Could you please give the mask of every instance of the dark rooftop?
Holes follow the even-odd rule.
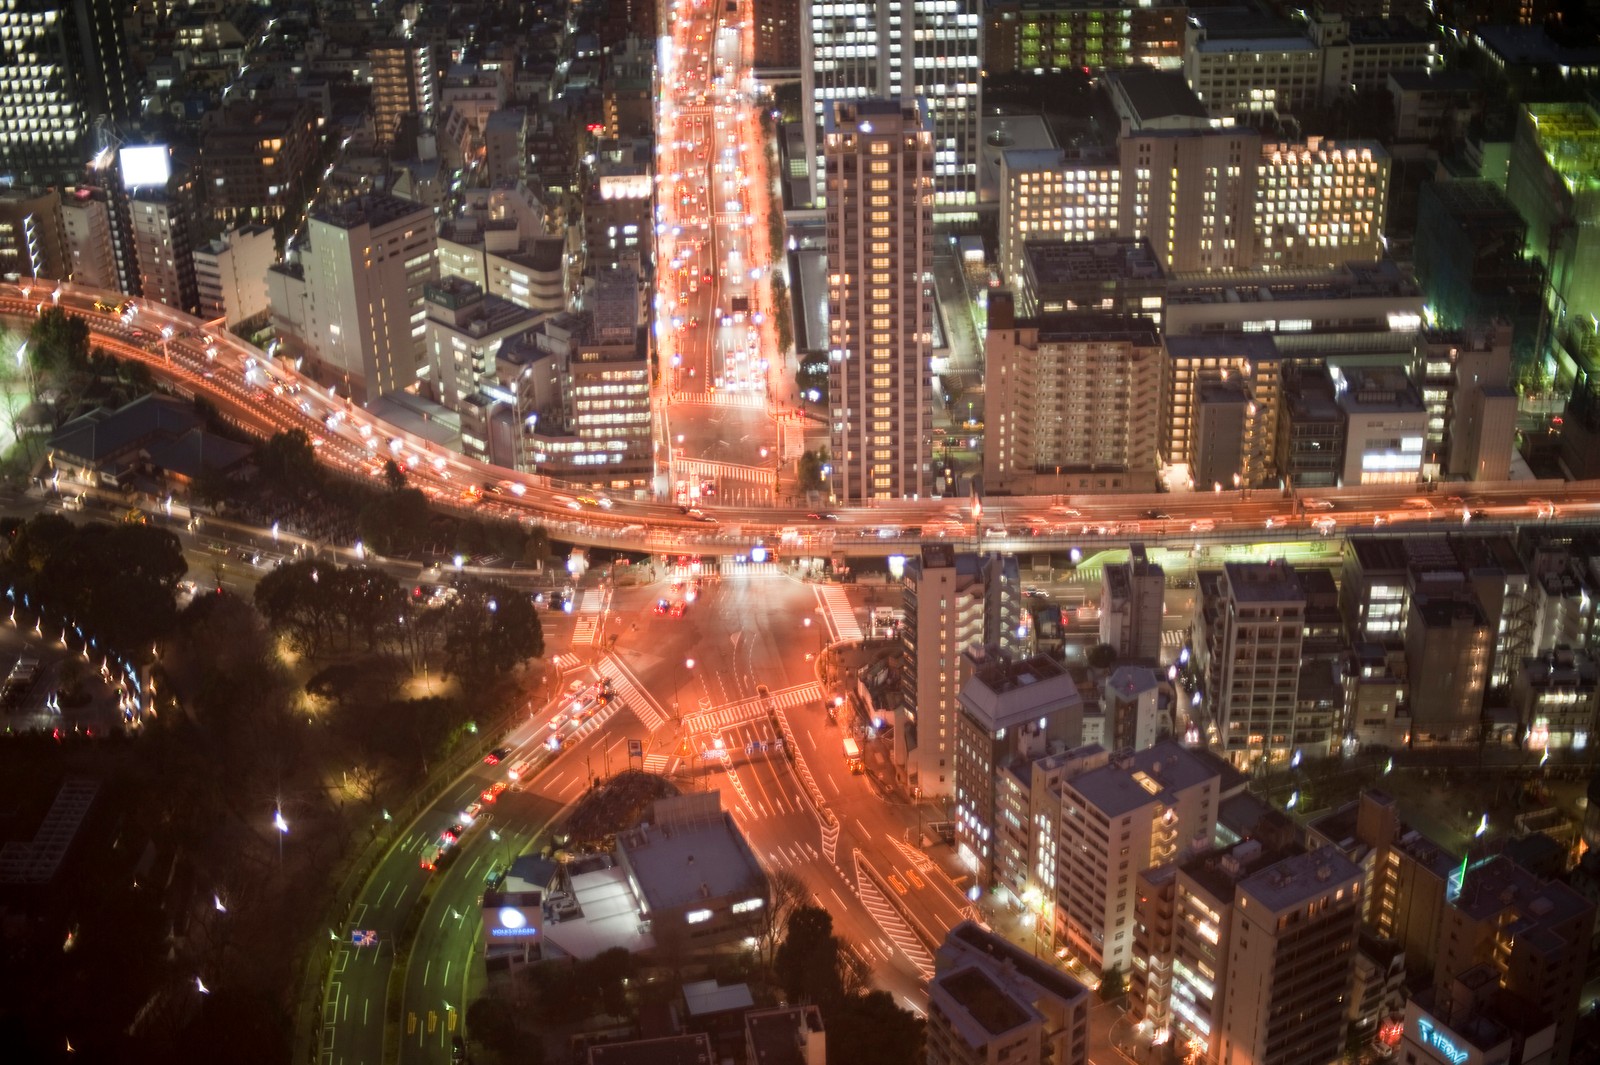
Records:
[[[937,978],[936,982],[980,1024],[990,1035],[999,1035],[1028,1021],[1028,1016],[990,976],[975,965],[951,974]]]
[[[717,1061],[709,1036],[705,1032],[592,1046],[588,1049],[587,1065],[714,1065]]]

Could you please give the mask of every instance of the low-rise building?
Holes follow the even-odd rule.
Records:
[[[929,1010],[926,1036],[928,1065],[990,1065],[1004,1060],[1008,1065],[1088,1065],[1090,995],[1087,988],[1063,972],[968,921],[951,930],[935,957],[935,974],[929,985]]]
[[[193,255],[201,318],[209,320],[220,318],[229,328],[263,317],[271,310],[266,277],[276,258],[275,242],[272,228],[260,225],[242,225],[194,249]]]

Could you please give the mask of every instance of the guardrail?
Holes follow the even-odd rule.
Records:
[[[838,817],[830,808],[799,749],[795,734],[788,723],[785,711],[774,705],[770,694],[766,699],[769,716],[784,740],[784,751],[801,782],[803,790],[820,825],[823,854],[830,863],[836,863],[840,823]]]

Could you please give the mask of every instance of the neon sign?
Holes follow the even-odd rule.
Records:
[[[1469,1055],[1467,1050],[1459,1048],[1430,1022],[1424,1019],[1418,1019],[1419,1037],[1424,1044],[1440,1053],[1455,1065],[1462,1065],[1467,1059]]]
[[[525,937],[537,935],[537,928],[528,924],[526,916],[522,911],[514,907],[507,906],[499,909],[497,914],[500,926],[489,930],[490,936],[499,938],[508,937]]]

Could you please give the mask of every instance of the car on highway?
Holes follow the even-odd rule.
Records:
[[[480,799],[483,803],[492,804],[496,802],[501,794],[506,791],[509,785],[504,781],[498,781],[485,788],[481,794]]]
[[[1305,499],[1302,504],[1303,508],[1309,510],[1330,510],[1334,509],[1334,504],[1329,501],[1325,500]]]
[[[518,781],[526,778],[532,767],[532,759],[523,759],[510,768],[507,773],[509,781]]]
[[[670,611],[670,616],[674,618],[679,618],[683,617],[687,609],[687,603],[683,602],[672,604]]]
[[[512,747],[502,746],[491,750],[484,758],[485,763],[491,765],[496,765],[512,753]]]
[[[653,608],[653,612],[658,615],[666,615],[670,610],[672,605],[666,598],[661,598],[656,601]]]

